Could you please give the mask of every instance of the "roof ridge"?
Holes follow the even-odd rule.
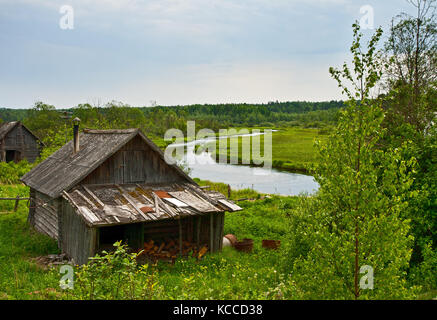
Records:
[[[129,134],[135,132],[139,130],[138,128],[120,129],[92,129],[87,128],[83,129],[83,132],[89,134]]]

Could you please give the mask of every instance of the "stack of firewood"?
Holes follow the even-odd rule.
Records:
[[[174,262],[176,258],[180,255],[180,248],[179,241],[175,239],[170,239],[170,240],[159,242],[155,242],[154,240],[150,240],[144,243],[144,247],[140,255],[145,255],[150,259],[154,261],[158,260],[162,260]],[[186,241],[182,241],[182,256],[186,257],[190,255],[199,259],[203,257],[208,250],[208,245],[197,246],[196,244]]]

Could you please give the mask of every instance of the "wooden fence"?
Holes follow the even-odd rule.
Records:
[[[14,208],[14,212],[16,212],[18,208],[19,202],[19,201],[23,200],[27,200],[31,199],[28,197],[20,198],[22,197],[18,196],[14,198],[0,198],[0,202],[2,200],[14,200],[15,202]]]

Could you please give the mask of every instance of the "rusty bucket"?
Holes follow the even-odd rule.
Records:
[[[236,249],[237,250],[243,252],[252,252],[253,246],[253,239],[248,239],[246,238],[241,241],[237,241],[234,246]]]
[[[281,240],[262,240],[262,246],[263,248],[272,249],[278,249],[280,245]]]
[[[231,246],[235,246],[235,244],[237,241],[237,239],[235,235],[231,234],[226,234],[224,237],[228,239],[231,244]]]

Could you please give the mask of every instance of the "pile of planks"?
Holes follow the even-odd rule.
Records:
[[[181,247],[178,239],[168,239],[167,241],[157,242],[150,240],[144,243],[144,247],[141,252],[139,256],[144,255],[153,261],[162,260],[172,262],[174,262],[181,253],[184,258],[190,255],[199,259],[203,257],[208,250],[208,245],[197,246],[196,244],[186,241],[182,241]]]

